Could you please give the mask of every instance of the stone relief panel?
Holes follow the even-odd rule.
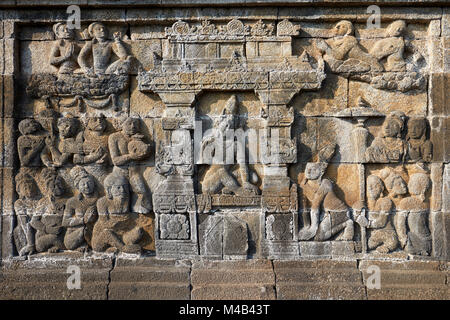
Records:
[[[303,256],[331,257],[336,256],[381,255],[385,257],[432,256],[436,235],[431,206],[437,201],[439,180],[433,165],[437,162],[435,128],[427,112],[430,57],[421,47],[427,39],[426,25],[404,20],[383,21],[382,28],[367,32],[358,21],[342,20],[334,23],[239,19],[183,20],[157,25],[161,32],[149,32],[154,26],[132,27],[112,23],[92,22],[76,32],[60,22],[46,26],[47,39],[38,41],[25,37],[20,44],[21,77],[24,95],[16,100],[16,149],[14,219],[10,234],[12,256],[76,251],[155,255],[165,258],[205,257],[213,259],[237,259],[260,258],[293,259]],[[23,26],[23,35],[30,31],[30,26]]]

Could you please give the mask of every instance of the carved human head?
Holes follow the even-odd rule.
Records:
[[[408,122],[407,128],[408,132],[408,137],[414,139],[419,139],[423,137],[426,133],[427,123],[425,118],[421,117],[416,117],[418,118],[411,118]]]
[[[19,195],[19,198],[23,199],[24,198],[33,198],[37,196],[38,194],[38,188],[33,177],[28,173],[20,172],[16,175],[15,179],[16,185],[16,191]]]
[[[43,168],[41,172],[40,177],[41,184],[43,187],[47,195],[52,196],[60,197],[60,196],[64,195],[65,191],[64,184],[62,177],[60,177],[54,169],[47,168]]]
[[[78,123],[76,119],[74,118],[68,117],[64,117],[66,118],[59,118],[57,122],[58,130],[61,136],[65,138],[73,137],[76,133],[78,127]]]
[[[108,199],[127,199],[129,196],[129,183],[126,177],[120,174],[113,171],[113,172],[106,177],[104,181],[104,185],[105,189]]]
[[[68,27],[66,24],[62,23],[57,23],[53,26],[53,30],[55,35],[57,39],[62,39],[69,40],[74,38],[74,34],[73,29],[68,28]]]
[[[411,195],[419,196],[423,202],[425,199],[425,194],[427,191],[430,185],[430,179],[427,174],[423,173],[416,173],[411,175],[408,184],[408,188]]]
[[[367,179],[367,195],[370,200],[374,200],[378,199],[383,192],[384,190],[384,185],[382,181],[379,177],[374,175],[370,175]]]
[[[401,20],[398,20],[393,22],[387,27],[386,32],[386,37],[397,37],[401,36],[406,29],[406,25],[405,21]]]
[[[403,127],[404,129],[404,114],[400,112],[392,112],[385,120],[383,124],[383,131],[384,137],[386,137],[401,138]]]
[[[24,119],[19,123],[18,128],[21,134],[24,135],[32,134],[37,132],[41,130],[42,129],[42,125],[41,127],[40,123],[33,119]]]
[[[71,169],[70,174],[73,178],[74,184],[76,187],[82,194],[87,195],[94,193],[95,189],[95,182],[93,176],[88,173],[83,167],[79,166],[75,166],[75,167]]]
[[[385,179],[384,181],[388,192],[394,196],[403,195],[407,193],[406,183],[405,182],[401,175],[392,171],[389,174]]]
[[[332,30],[334,36],[339,36],[352,35],[354,32],[353,24],[350,21],[346,20],[342,20],[336,24]]]
[[[321,178],[324,174],[328,166],[328,163],[324,162],[310,162],[306,164],[305,173],[305,177],[309,180],[314,180],[321,179]]]
[[[128,117],[122,124],[122,129],[124,133],[131,136],[139,132],[140,130],[140,121],[138,120],[140,119]]]
[[[105,131],[107,124],[105,117],[102,113],[101,115],[93,117],[90,117],[87,121],[87,126],[88,130],[92,131],[101,132]]]
[[[97,22],[94,22],[90,24],[88,28],[89,35],[93,38],[97,39],[97,40],[101,39],[102,40],[106,38],[107,38],[108,34],[106,27],[101,23]]]

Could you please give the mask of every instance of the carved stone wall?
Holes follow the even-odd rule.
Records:
[[[284,6],[247,4],[244,11],[232,1],[219,1],[200,9],[195,1],[183,7],[162,3],[155,7],[111,4],[98,0],[95,6],[81,3],[81,29],[69,29],[64,5],[11,3],[0,4],[0,91],[0,98],[1,260],[4,266],[25,265],[48,259],[72,259],[86,263],[101,258],[105,265],[117,257],[157,258],[148,268],[167,270],[175,267],[164,259],[192,260],[194,270],[222,269],[221,261],[209,262],[203,260],[243,260],[242,265],[254,263],[262,271],[266,260],[280,260],[275,273],[283,271],[285,260],[341,260],[450,261],[449,130],[450,8],[436,1],[419,1],[423,7],[404,6],[402,1],[381,8],[381,26],[368,30],[366,0],[336,8],[323,0],[317,8],[306,2],[285,1]],[[198,298],[211,297],[207,291],[197,290]],[[285,290],[279,296],[303,298]],[[133,268],[132,262],[125,262],[123,268]]]

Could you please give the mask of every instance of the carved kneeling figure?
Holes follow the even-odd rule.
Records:
[[[310,217],[304,216],[304,221],[310,220],[309,226],[306,222],[304,227],[300,230],[298,236],[299,240],[308,240],[313,239],[317,241],[323,241],[328,240],[335,235],[343,231],[342,240],[352,240],[354,235],[354,225],[349,213],[348,207],[335,195],[332,182],[327,179],[322,179],[328,163],[308,163],[305,170],[305,177],[301,184],[304,194],[311,203]],[[321,212],[321,207],[324,210]]]
[[[367,179],[368,205],[370,209],[369,216],[369,220],[362,216],[357,217],[357,222],[361,225],[368,228],[370,232],[370,235],[368,239],[368,248],[371,250],[375,250],[380,253],[388,253],[398,247],[398,240],[396,232],[394,228],[392,216],[393,202],[387,197],[382,197],[384,186],[382,180],[378,177],[374,175],[370,175]]]
[[[143,235],[143,229],[136,226],[133,217],[129,209],[130,204],[129,183],[125,176],[113,172],[106,177],[104,181],[106,196],[99,199],[97,203],[98,219],[93,229],[92,246],[94,251],[116,252],[121,251],[129,253],[138,253],[142,250],[138,243],[141,239]]]

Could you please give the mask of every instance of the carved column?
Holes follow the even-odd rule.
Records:
[[[157,255],[161,257],[190,257],[198,255],[197,232],[197,220],[193,177],[194,171],[194,163],[192,137],[191,132],[194,128],[194,111],[191,107],[198,91],[172,92],[156,91],[166,105],[166,109],[162,118],[163,140],[157,142],[156,161],[156,171],[165,177],[158,186],[153,197],[153,205],[156,216],[156,224],[155,239]]]

